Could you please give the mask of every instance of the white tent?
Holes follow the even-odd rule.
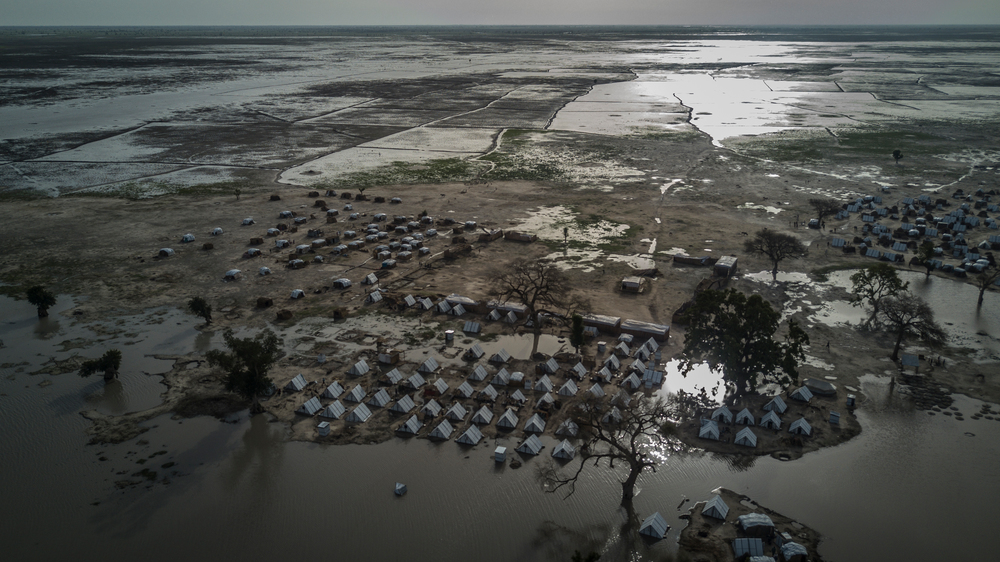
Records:
[[[481,365],[477,365],[469,375],[468,379],[474,382],[479,382],[486,379],[485,378],[489,375],[485,368]]]
[[[519,421],[517,416],[515,412],[508,408],[500,418],[496,424],[498,428],[511,429],[515,429]]]
[[[579,430],[579,425],[569,419],[565,419],[559,426],[556,431],[556,435],[564,436],[563,435],[574,437],[576,436]]]
[[[755,416],[750,412],[748,408],[745,408],[736,415],[735,419],[735,423],[744,425],[751,426],[755,425]]]
[[[540,409],[544,406],[553,404],[555,400],[551,394],[547,392],[536,402],[535,408]]]
[[[439,394],[443,395],[448,391],[449,387],[446,381],[438,377],[432,384],[432,386]]]
[[[488,385],[480,391],[479,395],[480,399],[483,399],[491,401],[495,401],[498,397],[498,393],[493,386]]]
[[[581,379],[587,375],[588,371],[581,361],[572,367],[571,372]]]
[[[186,233],[188,234],[183,235],[181,239],[182,244],[183,243],[189,243],[194,241],[195,239],[194,235],[190,233]]]
[[[345,401],[360,403],[365,397],[367,393],[361,385],[357,385],[348,392],[344,398]]]
[[[408,413],[415,408],[415,404],[410,396],[405,395],[401,398],[389,408],[390,411],[403,414]]]
[[[519,446],[515,450],[523,454],[532,455],[538,455],[544,446],[537,435],[531,435]]]
[[[578,392],[578,388],[573,380],[567,380],[567,382],[559,388],[558,394],[562,396],[572,397]]]
[[[553,386],[550,379],[549,379],[548,375],[544,375],[534,384],[534,390],[538,391],[542,391],[547,393],[553,391]]]
[[[304,297],[305,295],[304,291],[300,289],[296,289],[292,291],[291,290],[290,298],[293,299],[299,299]]]
[[[597,398],[605,397],[605,393],[599,384],[595,383],[589,390],[590,393]]]
[[[475,344],[471,347],[464,353],[463,357],[468,360],[477,360],[484,356],[486,352],[484,352],[479,344]]]
[[[414,389],[418,389],[423,386],[426,382],[424,378],[419,374],[414,374],[407,379],[407,383],[410,387]]]
[[[296,413],[309,416],[315,415],[318,412],[323,408],[321,403],[317,397],[312,397],[296,410]]]
[[[809,402],[813,397],[812,393],[807,387],[803,386],[794,391],[790,394],[790,398],[804,402]]]
[[[761,419],[760,426],[769,429],[773,429],[775,430],[780,429],[782,423],[781,420],[774,411],[768,411]]]
[[[379,408],[384,408],[391,400],[391,398],[386,390],[383,388],[378,391],[372,398],[368,400],[367,404],[374,407]]]
[[[340,397],[345,391],[338,381],[333,381],[322,394],[322,398],[336,399]]]
[[[355,363],[352,367],[348,372],[349,375],[356,376],[362,376],[366,374],[370,371],[370,368],[364,359],[362,359]]]
[[[543,369],[546,373],[550,374],[554,374],[558,371],[559,367],[558,363],[556,362],[554,358],[549,358],[543,365]]]
[[[461,404],[456,402],[451,408],[449,408],[445,415],[447,419],[455,421],[463,421],[468,414],[468,412]]]
[[[472,418],[472,423],[485,425],[490,423],[493,418],[493,414],[491,410],[486,406],[482,406],[475,414]]]
[[[510,397],[511,399],[518,402],[522,404],[526,402],[527,400],[522,391],[518,388]]]
[[[799,418],[791,423],[789,428],[789,432],[804,435],[811,435],[811,425],[803,418]]]
[[[396,429],[397,432],[407,434],[417,434],[421,426],[420,422],[418,420],[416,415],[413,415],[401,425]]]
[[[442,408],[436,400],[432,399],[427,402],[423,406],[420,411],[424,414],[432,417],[436,417],[440,412]]]
[[[505,349],[501,349],[490,358],[490,362],[495,363],[505,363],[511,360],[511,356]]]
[[[292,391],[301,391],[308,385],[302,374],[299,374],[291,380],[285,387],[285,390]]]
[[[397,384],[402,380],[403,376],[401,372],[398,369],[394,368],[388,372],[385,376],[390,384]]]
[[[418,368],[418,372],[423,373],[432,373],[441,367],[436,360],[432,357],[428,357]]]
[[[263,266],[259,268],[259,275],[264,276],[272,274],[270,268]]]
[[[346,418],[347,422],[362,423],[371,417],[371,413],[367,406],[363,404],[359,404]]]
[[[571,460],[575,457],[576,451],[574,447],[570,444],[568,440],[564,439],[553,449],[552,455],[553,457],[567,460]]]
[[[420,306],[424,310],[430,310],[434,306],[432,302],[429,298],[424,298],[419,301]]]
[[[491,381],[491,384],[499,386],[507,386],[509,383],[510,374],[506,368],[501,368]]]
[[[450,314],[456,316],[460,316],[465,315],[466,311],[462,304],[457,304],[451,309]]]
[[[457,394],[463,398],[470,398],[475,392],[472,386],[465,380],[457,389]]]
[[[477,426],[472,425],[456,439],[456,442],[467,445],[476,445],[484,436]]]
[[[636,390],[641,387],[642,384],[638,376],[633,372],[622,382],[622,386],[628,388],[632,390]]]
[[[699,437],[702,438],[715,440],[719,440],[720,434],[718,425],[715,421],[711,420],[702,419],[702,424],[699,430]]]
[[[728,506],[719,495],[715,495],[711,499],[707,501],[701,512],[703,516],[710,517],[724,521],[726,518],[729,510]]]
[[[745,427],[736,434],[734,441],[735,444],[750,447],[756,447],[757,443],[757,437],[749,427]]]
[[[733,415],[731,411],[727,408],[723,406],[716,409],[711,413],[711,419],[717,422],[726,423],[731,423],[733,419]]]
[[[524,429],[525,433],[540,433],[544,432],[546,422],[539,414],[535,413],[525,424]]]
[[[609,423],[613,424],[622,422],[623,417],[621,411],[616,407],[612,407],[602,418],[602,423],[609,424]]]
[[[346,409],[342,403],[338,400],[337,400],[326,407],[319,415],[326,418],[339,419],[346,413]]]
[[[658,540],[663,538],[669,530],[669,527],[666,522],[660,514],[657,512],[644,520],[640,526],[639,533],[642,535],[650,537]]]
[[[430,432],[429,437],[444,440],[449,439],[454,430],[454,429],[448,420],[443,420]]]

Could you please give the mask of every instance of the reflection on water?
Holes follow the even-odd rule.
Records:
[[[34,336],[38,339],[43,340],[47,340],[59,333],[60,327],[59,321],[50,317],[43,318],[39,318],[37,323],[33,329]]]

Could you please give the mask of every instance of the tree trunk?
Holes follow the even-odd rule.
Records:
[[[48,311],[48,309],[43,307],[38,307],[37,309],[37,313],[39,318],[44,318],[49,316]]]
[[[774,262],[774,266],[772,272],[773,281],[776,282],[776,278],[778,273],[778,262]]]
[[[982,306],[984,299],[984,294],[987,288],[987,286],[985,285],[980,287],[979,295],[977,304],[977,308]]]
[[[118,372],[116,371],[105,371],[103,376],[104,380],[106,383],[110,382],[115,379],[118,378]]]
[[[540,325],[539,316],[537,312],[533,312],[531,315],[533,336],[533,344],[531,354],[532,358],[536,352],[537,353],[539,343],[542,332],[541,323]]]
[[[621,505],[627,509],[631,507],[634,496],[634,491],[637,480],[642,470],[642,466],[631,465],[629,474],[625,481],[622,484],[622,496]]]
[[[905,328],[899,330],[896,341],[894,349],[892,354],[891,359],[894,362],[898,361],[898,353],[902,343],[905,332]]]

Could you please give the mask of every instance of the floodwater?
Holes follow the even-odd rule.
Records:
[[[121,445],[86,446],[86,421],[77,412],[95,407],[114,412],[148,407],[160,384],[153,372],[167,367],[146,354],[188,352],[219,343],[194,331],[195,319],[176,311],[158,310],[124,320],[99,346],[116,346],[126,351],[120,391],[109,391],[100,380],[83,379],[72,373],[55,376],[27,374],[50,356],[64,358],[75,351],[57,351],[63,341],[94,337],[94,330],[58,314],[73,304],[64,296],[48,322],[38,322],[33,308],[23,302],[0,299],[2,354],[0,472],[5,482],[5,507],[12,515],[0,529],[0,537],[13,560],[52,559],[69,551],[85,559],[218,559],[331,556],[375,560],[401,559],[566,560],[567,552],[584,547],[620,556],[621,543],[614,538],[621,520],[614,472],[589,470],[571,498],[544,493],[535,475],[556,442],[546,437],[542,456],[526,459],[522,469],[498,468],[490,458],[495,444],[517,445],[510,437],[466,449],[452,442],[394,439],[379,445],[328,446],[286,442],[286,428],[259,416],[228,423],[205,417],[179,421],[166,416],[147,421],[150,431]],[[1000,495],[993,468],[1000,460],[1000,422],[930,416],[889,395],[884,380],[866,379],[859,414],[864,432],[853,441],[788,462],[765,458],[743,462],[698,452],[661,451],[661,469],[642,478],[636,504],[640,516],[659,510],[673,528],[665,541],[637,546],[642,557],[654,558],[676,549],[681,500],[704,500],[718,485],[734,489],[825,534],[821,554],[833,561],[987,559],[992,552],[990,499]],[[671,363],[667,365],[666,391],[718,383],[709,371],[699,371],[685,380]],[[115,483],[147,468],[157,473],[155,481],[119,490]],[[966,414],[979,410],[980,402],[957,395],[955,404]],[[484,347],[503,346],[514,354],[517,342],[509,335]],[[407,483],[410,492],[400,499],[391,493],[395,481]],[[540,346],[550,351],[564,344],[547,337]],[[113,400],[96,398],[111,392],[123,397]]]

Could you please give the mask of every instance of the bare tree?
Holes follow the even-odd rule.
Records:
[[[526,307],[534,338],[532,354],[536,352],[542,329],[540,315],[544,314],[568,320],[575,311],[582,309],[582,302],[570,296],[570,285],[566,276],[553,265],[541,263],[536,260],[521,259],[493,271],[490,293],[499,303],[514,302],[522,304]]]
[[[744,242],[744,249],[748,254],[762,256],[768,258],[773,265],[772,276],[775,282],[778,271],[779,263],[786,259],[798,257],[806,252],[805,246],[795,237],[791,235],[772,231],[766,228],[755,233],[754,237]]]
[[[575,492],[575,485],[585,468],[605,465],[612,469],[623,465],[628,471],[621,483],[621,503],[630,513],[637,480],[642,473],[648,470],[655,471],[658,463],[655,449],[667,442],[669,430],[674,426],[668,424],[668,410],[664,402],[650,399],[640,393],[628,400],[599,399],[592,397],[579,404],[572,412],[571,418],[579,427],[579,435],[583,441],[580,447],[581,462],[570,474],[562,475],[552,463],[539,469],[548,492],[553,493],[561,489],[568,490],[567,497]]]
[[[908,282],[904,282],[899,276],[896,268],[886,263],[878,263],[859,270],[850,277],[853,285],[852,292],[852,306],[868,306],[869,316],[863,325],[864,329],[876,329],[880,318],[879,314],[882,302],[885,298],[897,296],[907,290]]]
[[[841,211],[841,204],[833,199],[823,198],[813,198],[808,201],[815,211],[817,215],[817,220],[822,221],[827,216],[835,215]]]
[[[887,330],[896,334],[896,340],[891,357],[892,361],[898,361],[899,350],[906,335],[915,336],[929,345],[936,346],[944,343],[946,334],[934,319],[933,311],[922,298],[907,292],[898,295],[883,298],[880,307],[880,313],[881,321]]]
[[[976,280],[976,285],[979,289],[979,293],[977,307],[981,307],[983,303],[985,291],[1000,278],[1000,268],[995,265],[990,265],[980,273]]]

